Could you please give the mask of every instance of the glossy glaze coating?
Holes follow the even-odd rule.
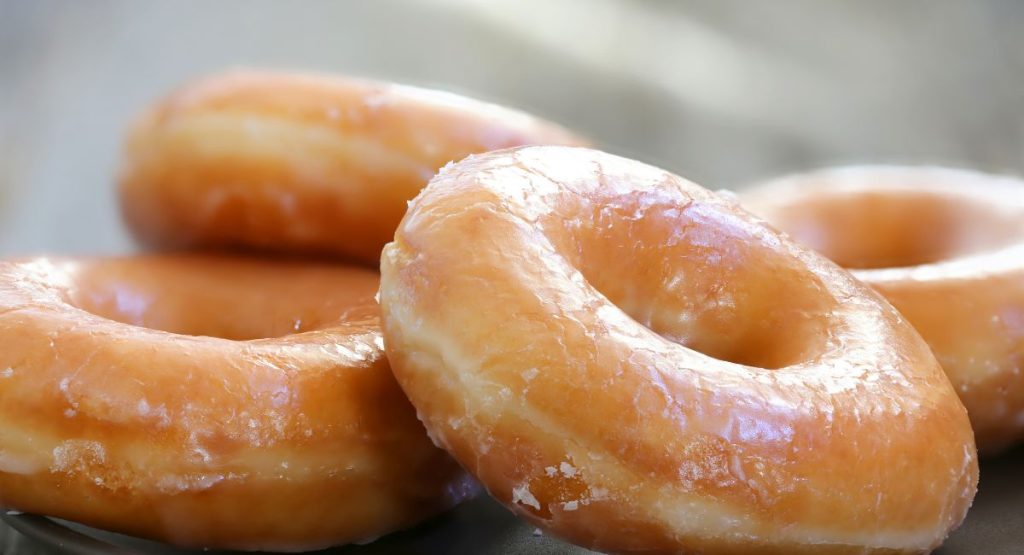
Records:
[[[888,303],[825,258],[798,246],[726,200],[667,172],[630,160],[582,148],[530,147],[472,156],[443,170],[414,201],[382,257],[381,301],[385,339],[392,368],[435,441],[449,451],[503,503],[538,526],[583,545],[611,552],[817,553],[922,552],[935,547],[963,518],[977,488],[976,453],[967,414],[925,343]]]
[[[446,509],[473,492],[465,475],[445,453],[432,445],[390,372],[381,347],[374,272],[319,265],[194,256],[149,256],[120,259],[35,259],[0,263],[0,480],[0,507],[61,517],[99,527],[187,546],[271,550],[303,550],[372,538],[415,523]]]
[[[580,144],[580,140],[559,127],[515,111],[439,91],[325,75],[247,71],[236,71],[188,84],[144,114],[129,133],[120,181],[120,196],[124,218],[137,237],[147,243],[160,246],[244,247],[292,252],[300,251],[337,255],[376,264],[383,244],[389,241],[410,200],[444,164],[472,153],[525,144]]]
[[[953,169],[878,166],[842,168],[789,177],[761,185],[742,195],[744,205],[793,237],[854,271],[854,275],[883,294],[918,330],[931,347],[968,410],[980,450],[994,452],[1024,439],[1024,214],[1024,184],[1019,180]]]

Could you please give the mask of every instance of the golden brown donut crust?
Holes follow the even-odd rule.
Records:
[[[382,257],[381,303],[387,351],[394,371],[431,435],[513,511],[543,528],[585,546],[612,552],[818,553],[923,552],[935,547],[963,518],[976,490],[977,466],[973,437],[964,409],[922,338],[879,296],[826,259],[795,244],[724,199],[664,171],[586,148],[528,147],[473,156],[444,169],[414,201]]]
[[[519,112],[443,92],[337,76],[263,71],[235,71],[190,83],[148,111],[130,130],[120,181],[120,198],[124,219],[137,238],[148,244],[167,247],[243,247],[280,251],[338,255],[377,265],[381,247],[389,240],[409,201],[445,163],[479,152],[525,144],[581,144],[581,140],[561,128]]]
[[[199,256],[148,256],[116,259],[33,259],[0,263],[0,423],[0,507],[50,515],[185,546],[271,550],[305,550],[376,537],[432,516],[473,493],[465,474],[445,453],[432,445],[389,370],[382,348],[375,294],[379,280],[375,272],[307,263]]]
[[[799,241],[852,269],[855,276],[879,291],[914,325],[931,347],[969,412],[979,449],[993,453],[1024,439],[1024,214],[1024,183],[1016,179],[943,168],[880,166],[865,166],[832,169],[778,179],[743,193],[742,204]]]

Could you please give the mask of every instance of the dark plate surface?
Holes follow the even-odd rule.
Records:
[[[421,554],[483,555],[500,554],[565,554],[590,552],[539,533],[533,527],[517,519],[490,498],[483,496],[415,529],[388,536],[368,545],[330,549],[319,553],[343,555]],[[982,462],[980,491],[964,525],[952,535],[937,553],[944,555],[974,554],[997,555],[1024,554],[1024,447]],[[2,519],[22,534],[14,535],[0,523],[0,547],[7,546],[7,553],[23,555],[125,555],[130,554],[191,555],[205,552],[177,549],[159,544],[58,522],[32,515],[7,514]]]

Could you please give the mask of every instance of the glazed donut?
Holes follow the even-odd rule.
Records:
[[[33,259],[0,263],[0,423],[0,507],[65,518],[102,528],[187,546],[256,550],[304,550],[371,538],[417,523],[473,494],[472,482],[445,453],[432,445],[389,370],[382,351],[374,272],[322,265],[194,256],[146,256],[116,259]]]
[[[416,199],[382,255],[381,300],[384,335],[392,368],[430,434],[503,503],[539,527],[588,547],[614,552],[815,553],[922,552],[936,546],[963,518],[976,490],[977,456],[966,412],[923,340],[882,298],[823,257],[798,246],[721,197],[673,175],[641,163],[582,148],[528,147],[472,156],[441,171]]]
[[[581,140],[559,127],[518,112],[443,92],[327,75],[238,71],[190,83],[145,113],[130,131],[120,180],[120,198],[124,219],[137,238],[148,244],[163,247],[236,247],[336,255],[377,265],[382,246],[389,241],[409,201],[442,165],[472,153],[525,144],[579,144]]]
[[[765,184],[743,195],[743,204],[804,244],[828,256],[881,293],[914,325],[931,347],[969,412],[979,449],[994,452],[1024,438],[1024,202],[1024,184],[1019,180],[951,169],[878,166],[840,168],[784,178]]]

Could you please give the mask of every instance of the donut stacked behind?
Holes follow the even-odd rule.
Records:
[[[992,453],[1024,439],[1024,217],[1024,184],[1019,180],[951,169],[877,166],[842,168],[783,178],[757,187],[742,196],[744,205],[807,246],[811,246],[851,270],[856,277],[881,293],[909,320],[929,344],[968,410],[980,449]]]
[[[120,177],[120,194],[125,221],[140,239],[152,245],[171,247],[243,247],[292,253],[340,255],[376,266],[382,246],[389,241],[409,202],[441,166],[474,153],[524,144],[579,144],[583,141],[561,128],[519,112],[443,92],[349,78],[311,74],[241,71],[191,83],[153,108],[135,124],[127,144],[127,156]]]

